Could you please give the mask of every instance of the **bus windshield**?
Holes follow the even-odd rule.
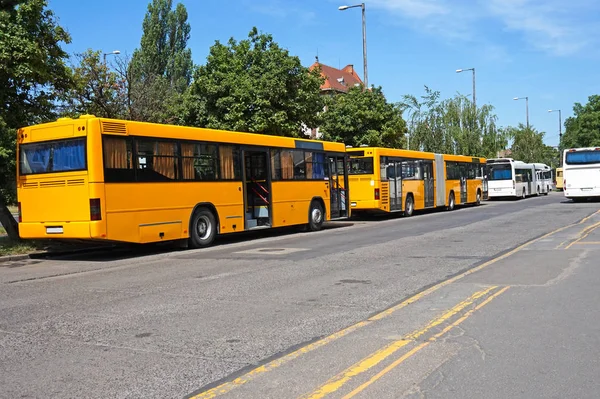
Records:
[[[86,163],[85,148],[86,138],[77,138],[79,139],[60,140],[38,143],[26,144],[20,145],[20,154],[19,171],[21,175],[50,173],[86,170]]]
[[[590,150],[586,151],[581,151],[567,152],[565,162],[570,165],[576,165],[595,164],[600,163],[600,151],[595,151]]]
[[[349,164],[349,174],[353,175],[364,174],[373,174],[374,169],[373,166],[373,157],[368,157],[366,158],[351,158]]]
[[[512,180],[512,169],[510,164],[493,164],[488,166],[488,181],[497,180]]]

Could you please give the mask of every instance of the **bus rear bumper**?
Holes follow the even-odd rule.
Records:
[[[600,197],[600,189],[579,189],[569,188],[567,189],[563,188],[563,191],[566,198],[596,198]]]
[[[23,222],[19,224],[19,236],[24,239],[104,239],[107,237],[100,232],[98,227],[101,222]]]
[[[354,213],[369,211],[386,211],[382,205],[380,200],[361,200],[355,201],[351,200],[351,211]]]

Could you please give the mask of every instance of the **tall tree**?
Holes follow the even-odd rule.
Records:
[[[421,150],[433,152],[483,156],[488,157],[495,156],[497,152],[507,147],[507,140],[505,136],[496,124],[497,117],[494,113],[494,108],[488,104],[475,108],[470,100],[465,96],[458,94],[451,98],[440,100],[440,93],[425,86],[425,93],[420,99],[412,95],[405,95],[401,105],[408,117],[410,149]]]
[[[88,50],[84,53],[75,55],[77,62],[72,68],[72,74],[73,86],[61,95],[62,99],[62,114],[76,117],[83,114],[91,114],[102,117],[113,118],[128,118],[125,87],[126,81],[101,60],[101,51]]]
[[[302,65],[298,57],[292,56],[275,42],[271,35],[259,33],[254,27],[250,32],[248,39],[237,42],[232,37],[226,45],[217,41],[210,49],[206,65],[200,66],[195,73],[188,97],[185,101],[182,117],[185,124],[230,130],[300,137],[304,126],[309,128],[318,127],[318,113],[323,110],[324,101],[320,95],[320,86],[323,81],[318,70],[310,71]]]
[[[544,162],[547,154],[546,146],[543,142],[544,132],[539,132],[533,127],[526,128],[523,124],[520,124],[516,127],[510,127],[506,128],[506,133],[512,141],[511,151],[512,153],[511,157],[518,160],[529,163],[532,162]]]
[[[66,63],[67,53],[62,49],[61,43],[70,43],[70,36],[57,22],[52,11],[48,9],[46,0],[21,0],[2,3],[0,10],[0,167],[0,221],[6,229],[14,238],[18,238],[14,221],[5,204],[15,202],[15,166],[16,128],[49,120],[55,117],[55,101],[59,92],[67,90],[71,83]]]
[[[323,124],[319,127],[324,139],[341,142],[354,146],[366,145],[373,146],[382,146],[394,148],[404,148],[406,144],[405,136],[407,129],[400,107],[387,101],[380,87],[364,91],[362,87],[353,87],[345,94],[340,94],[330,97],[327,103],[327,109],[322,115]]]
[[[135,51],[129,65],[127,89],[131,118],[139,120],[158,122],[173,122],[174,118],[173,107],[181,101],[181,97],[191,82],[193,66],[191,50],[187,46],[191,29],[187,21],[188,15],[185,6],[179,3],[173,11],[173,0],[153,0],[148,6],[148,10],[143,22],[143,31],[140,48]]]
[[[561,147],[564,148],[590,147],[600,146],[600,95],[593,95],[588,97],[588,102],[584,105],[579,103],[575,103],[573,108],[574,116],[566,119],[565,124],[566,131],[562,138]]]

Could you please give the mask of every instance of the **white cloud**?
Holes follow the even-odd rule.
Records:
[[[600,15],[600,8],[586,0],[572,0],[568,2],[561,0],[487,0],[486,4],[491,14],[500,19],[507,29],[512,31],[521,32],[528,43],[534,47],[554,55],[561,56],[571,55],[579,52],[590,45],[593,40],[597,40],[594,32],[596,23],[592,27],[587,21],[587,13],[595,11],[596,15]]]
[[[536,49],[557,56],[565,56],[581,53],[586,49],[591,48],[600,41],[597,36],[597,17],[600,13],[600,2],[592,0],[454,0],[372,0],[367,3],[367,7],[386,11],[393,15],[394,20],[415,30],[438,36],[446,40],[474,42],[483,48],[490,47],[505,53],[507,40],[499,43],[497,32],[492,31],[495,26],[503,27],[505,31],[518,33],[524,42]]]

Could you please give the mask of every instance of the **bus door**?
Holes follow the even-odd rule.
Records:
[[[467,192],[468,194],[467,185],[467,179],[468,173],[467,166],[465,165],[461,165],[460,169],[459,167],[460,173],[460,203],[463,204],[467,203]]]
[[[485,165],[482,165],[481,168],[480,172],[482,177],[482,189],[483,193],[482,194],[483,200],[488,200],[489,196],[488,187],[488,182],[487,169]]]
[[[424,207],[434,207],[434,186],[433,165],[433,161],[423,161],[422,165],[423,167],[424,189]]]
[[[347,162],[345,156],[328,156],[328,172],[330,196],[330,219],[345,217],[348,216],[347,204],[348,198],[346,188],[348,186],[346,170],[347,170]]]
[[[387,177],[389,182],[390,200],[390,211],[397,211],[402,210],[402,166],[401,162],[393,161],[387,163]]]
[[[268,150],[245,149],[243,153],[244,166],[243,171],[245,210],[245,228],[250,229],[262,227],[269,227],[272,225],[271,186],[271,180],[269,170],[269,155]]]

